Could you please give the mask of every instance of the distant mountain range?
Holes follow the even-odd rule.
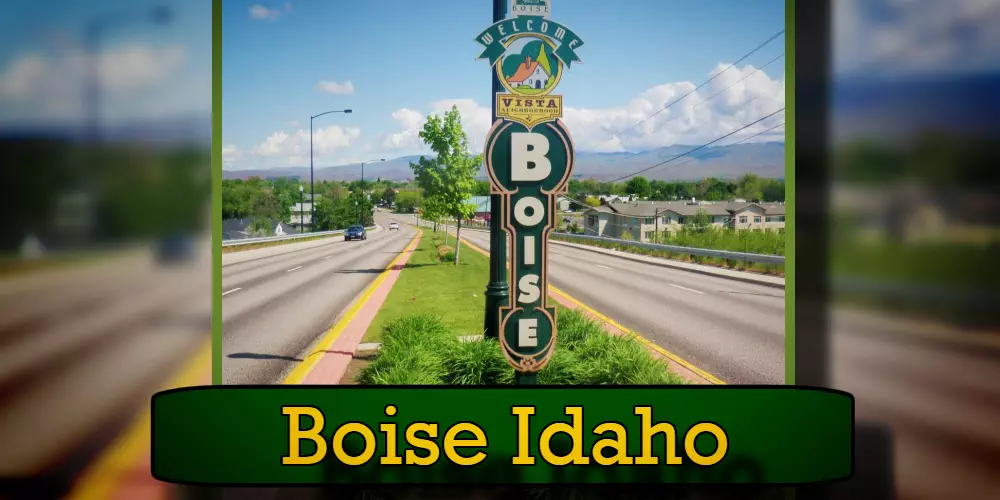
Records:
[[[785,144],[781,142],[770,142],[708,147],[640,174],[651,180],[698,180],[709,177],[734,179],[748,172],[767,178],[785,178]],[[607,153],[577,152],[574,178],[580,179],[591,178],[604,181],[612,180],[660,163],[694,148],[695,146],[676,145],[638,153]],[[379,178],[400,181],[414,177],[408,164],[420,160],[420,155],[399,157],[382,163],[365,165],[365,179]],[[256,177],[298,177],[304,180],[309,178],[309,167],[283,167],[278,168],[243,170],[223,170],[223,178],[230,179]],[[351,181],[361,179],[361,166],[357,164],[314,168],[315,180]],[[480,178],[485,178],[485,173],[481,171]]]

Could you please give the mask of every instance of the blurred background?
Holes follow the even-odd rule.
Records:
[[[995,262],[1000,244],[1000,142],[1000,2],[993,0],[832,0],[832,69],[829,174],[829,273],[833,306],[829,310],[829,379],[832,386],[855,394],[858,420],[886,424],[891,429],[894,481],[899,499],[1000,498],[1000,336],[998,330],[1000,269]]]
[[[148,475],[148,397],[166,387],[210,383],[211,276],[210,272],[211,2],[203,0],[8,1],[0,19],[0,200],[7,214],[0,244],[0,498],[154,498],[191,496],[191,492],[163,491]],[[892,434],[892,474],[898,499],[1000,498],[1000,344],[995,256],[1000,234],[998,183],[1000,116],[1000,0],[836,0],[831,2],[832,68],[830,74],[829,226],[828,253],[832,303],[825,308],[830,327],[828,371],[830,385],[856,394],[858,419],[887,425]]]
[[[149,395],[167,386],[211,383],[209,344],[211,325],[210,163],[211,125],[211,2],[202,0],[100,0],[88,1],[4,1],[0,27],[0,202],[8,216],[0,235],[0,444],[0,498],[151,498],[156,490],[148,490],[148,415]]]

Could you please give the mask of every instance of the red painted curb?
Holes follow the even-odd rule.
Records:
[[[304,379],[302,384],[333,385],[339,384],[367,330],[376,316],[413,251],[417,248],[421,237],[419,233],[411,250],[403,252],[402,257],[388,273],[385,279],[372,293],[367,302],[350,321],[341,334],[322,356],[314,368]]]

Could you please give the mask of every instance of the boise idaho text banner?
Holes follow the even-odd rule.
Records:
[[[152,474],[159,480],[185,484],[254,485],[413,483],[469,484],[480,483],[712,483],[801,484],[849,478],[853,470],[853,397],[847,393],[819,388],[739,386],[570,387],[544,386],[513,388],[493,387],[217,386],[172,390],[155,395],[152,404]]]

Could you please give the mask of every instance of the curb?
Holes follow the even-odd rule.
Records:
[[[279,383],[293,385],[306,383],[336,385],[346,370],[358,345],[364,336],[364,329],[359,333],[351,328],[358,325],[355,320],[359,313],[377,312],[409,257],[420,241],[422,233],[418,232],[402,251],[394,258],[380,275],[367,286],[329,330],[310,349],[310,353]],[[371,300],[373,296],[382,292],[382,296],[374,298],[377,302]],[[364,328],[375,318],[373,313]],[[341,335],[348,331],[347,337]],[[325,383],[316,379],[325,379]],[[344,349],[337,350],[338,345]],[[388,285],[383,287],[388,280]]]
[[[753,275],[731,275],[726,273],[724,268],[717,268],[713,266],[706,266],[699,264],[689,264],[697,267],[689,267],[679,264],[688,264],[673,260],[613,250],[595,246],[555,240],[550,237],[549,242],[553,244],[584,250],[625,259],[636,262],[643,263],[720,278],[738,281],[781,289],[786,289],[786,284],[763,279]],[[477,228],[463,227],[463,230],[485,232],[489,231]],[[446,226],[446,228],[454,228],[454,226]],[[731,271],[744,273],[744,271]],[[651,260],[641,258],[645,257]]]

